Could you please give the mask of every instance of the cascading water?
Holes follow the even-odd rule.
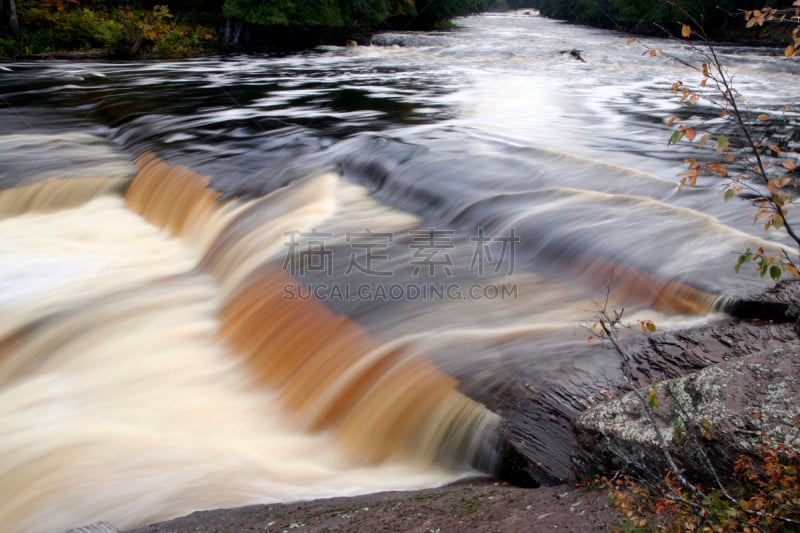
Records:
[[[671,63],[656,63],[625,44],[626,36],[521,16],[495,15],[464,19],[456,32],[381,35],[372,47],[327,47],[288,56],[246,56],[149,63],[15,63],[0,73],[0,518],[11,531],[48,531],[101,519],[123,529],[200,509],[443,484],[481,469],[521,482],[558,482],[570,478],[568,420],[595,391],[619,378],[615,356],[586,342],[586,329],[613,276],[609,301],[631,317],[652,319],[663,329],[712,320],[735,298],[756,294],[767,285],[752,271],[733,273],[734,254],[747,248],[783,246],[750,226],[750,210],[722,201],[717,182],[678,192],[676,176],[685,153],[666,146],[665,118],[683,112],[669,98],[669,85],[684,72]],[[743,93],[760,96],[767,111],[794,104],[774,126],[792,154],[798,115],[791,83],[797,68],[750,49],[722,50]],[[561,52],[581,47],[585,64]],[[666,41],[658,45],[678,54],[691,53]]]

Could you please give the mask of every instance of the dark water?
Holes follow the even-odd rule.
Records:
[[[119,63],[44,62],[7,64],[0,77],[0,186],[11,187],[51,177],[127,178],[135,172],[131,162],[146,151],[206,175],[224,198],[256,199],[287,185],[307,184],[321,199],[308,217],[283,220],[269,259],[302,283],[289,297],[321,300],[330,310],[351,317],[380,342],[402,344],[431,357],[440,369],[459,379],[461,389],[515,422],[519,445],[556,480],[569,478],[567,418],[583,406],[585,397],[620,378],[613,354],[587,343],[588,328],[614,270],[610,301],[631,319],[653,319],[661,329],[714,320],[715,296],[752,296],[768,286],[754,271],[732,272],[736,254],[749,247],[777,249],[782,235],[752,226],[752,211],[740,202],[722,202],[722,182],[704,177],[695,189],[676,190],[684,158],[696,154],[694,147],[666,145],[671,131],[663,122],[673,114],[689,125],[703,124],[718,113],[709,104],[683,105],[669,91],[673,81],[699,82],[701,76],[668,59],[648,57],[624,35],[566,25],[532,16],[490,15],[463,19],[452,33],[380,34],[368,48],[325,47],[287,56],[236,56],[171,62]],[[798,150],[797,65],[765,50],[721,47],[720,52],[752,114],[769,113],[773,118],[767,125],[792,157]],[[9,247],[1,286],[32,299],[53,276],[78,276],[50,263],[43,275],[13,268],[15,248]],[[687,60],[694,52],[678,43],[651,40],[651,44]],[[701,291],[685,302],[677,295],[685,286]],[[327,171],[340,177],[324,184],[313,179]],[[728,133],[726,122],[712,118],[710,128]],[[280,206],[261,216],[280,218]],[[52,258],[66,253],[52,244]],[[584,62],[567,52],[579,48]]]

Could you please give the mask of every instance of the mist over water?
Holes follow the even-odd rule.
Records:
[[[768,286],[755,272],[732,273],[736,253],[750,247],[778,248],[777,237],[751,225],[752,213],[740,204],[722,202],[721,183],[705,180],[696,189],[676,191],[687,150],[667,146],[671,114],[689,123],[707,118],[708,108],[682,108],[669,92],[671,82],[692,76],[674,62],[646,57],[624,35],[570,26],[536,17],[489,15],[462,19],[454,32],[379,34],[371,47],[327,47],[285,56],[238,56],[170,62],[15,62],[0,74],[0,434],[0,516],[13,531],[48,531],[100,519],[125,529],[199,509],[442,484],[496,461],[489,449],[500,417],[517,416],[517,444],[556,481],[570,478],[568,418],[596,391],[619,377],[614,355],[586,343],[588,325],[614,271],[610,301],[631,319],[652,318],[661,329],[714,320],[722,297],[754,295]],[[720,51],[755,114],[768,111],[790,150],[797,152],[796,65],[762,50],[725,48]],[[687,57],[692,52],[668,41],[656,45]],[[580,48],[585,63],[564,52]]]

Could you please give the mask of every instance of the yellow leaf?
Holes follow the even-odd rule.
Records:
[[[684,38],[689,38],[691,35],[692,31],[690,26],[688,25],[683,25],[682,28],[681,33]]]
[[[697,178],[699,173],[698,169],[693,169],[688,172],[687,178],[688,176],[688,182],[691,187],[695,187]]]
[[[698,144],[698,148],[702,148],[705,145],[709,138],[709,136],[708,134],[704,134],[700,139]]]
[[[768,121],[769,119],[769,115],[767,114],[761,114],[757,117],[759,121]]]

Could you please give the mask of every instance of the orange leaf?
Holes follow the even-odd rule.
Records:
[[[784,52],[784,56],[788,58],[793,56],[795,52],[795,48],[793,44],[789,44],[786,48]]]
[[[699,171],[697,169],[693,169],[688,172],[688,181],[689,185],[693,187],[695,186]]]
[[[683,25],[681,31],[682,37],[687,38],[691,37],[692,32],[692,28],[688,25]]]
[[[769,115],[767,114],[761,114],[757,117],[759,121],[768,121],[769,119]]]
[[[686,127],[684,131],[686,138],[691,142],[695,139],[696,135],[696,131],[695,129],[690,127]]]
[[[785,160],[782,164],[785,168],[791,172],[794,172],[797,168],[795,163],[791,160]]]

